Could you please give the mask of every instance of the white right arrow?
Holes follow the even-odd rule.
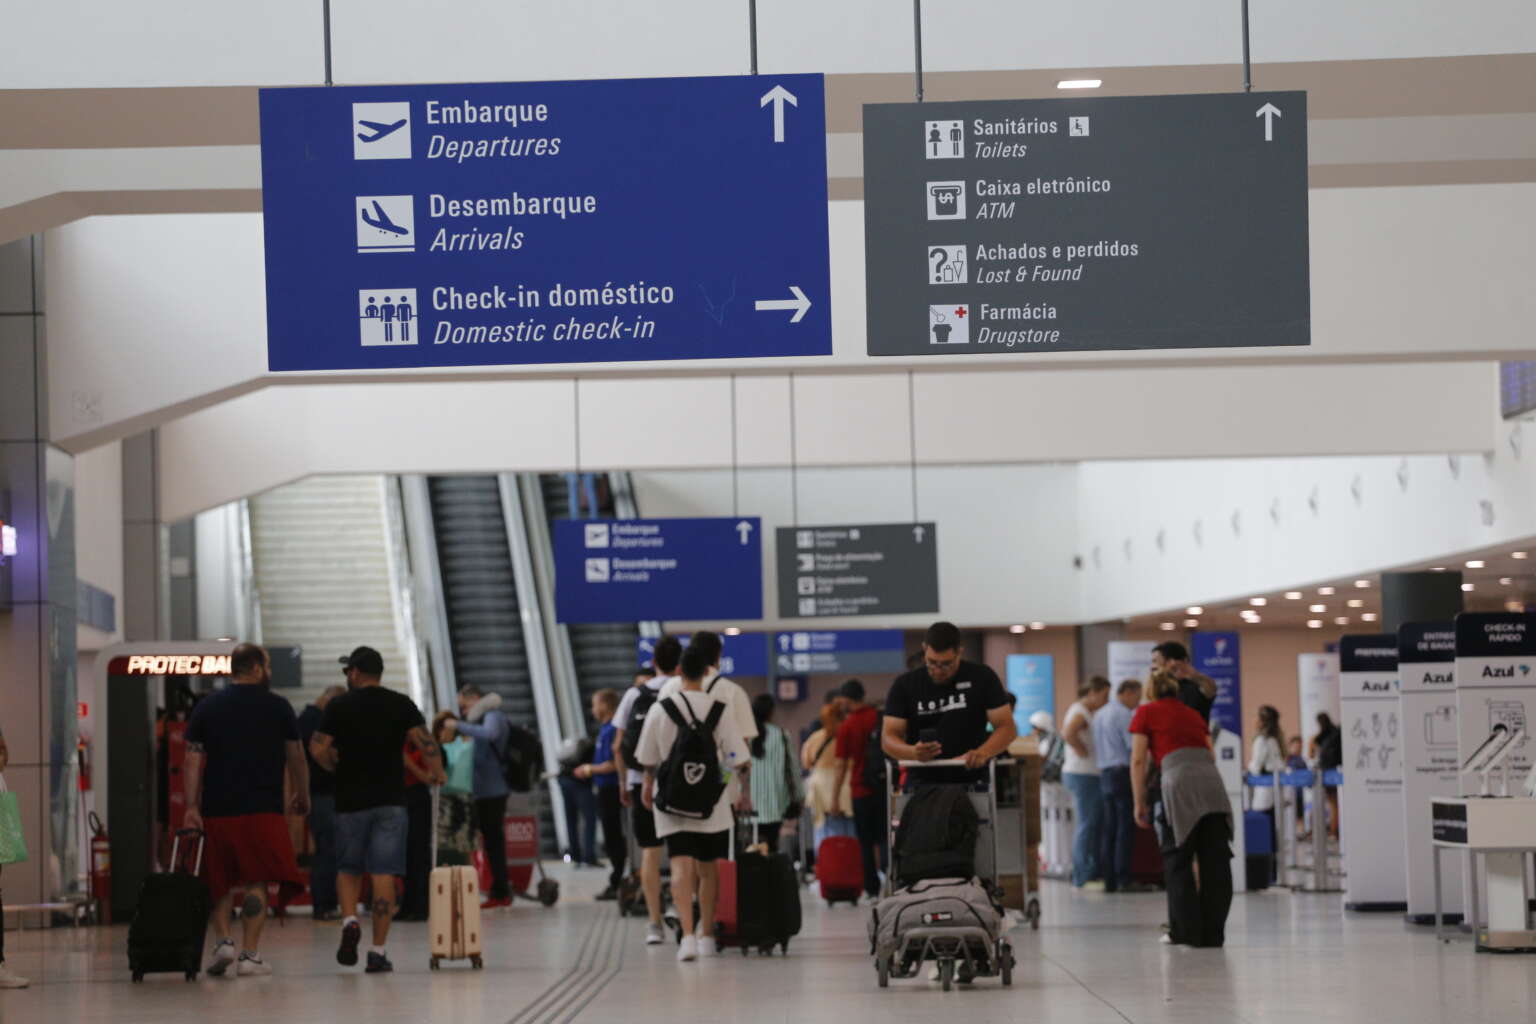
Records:
[[[781,85],[775,85],[771,90],[763,95],[760,100],[760,107],[766,106],[771,102],[774,108],[774,143],[781,143],[785,141],[784,107],[785,102],[792,106],[798,106],[797,98]]]
[[[1271,103],[1267,103],[1256,112],[1255,116],[1265,118],[1265,141],[1270,143],[1273,139],[1273,118],[1283,116],[1282,112]]]
[[[790,290],[795,298],[790,299],[768,300],[756,300],[755,309],[759,311],[794,310],[796,314],[790,319],[790,323],[798,323],[813,304],[797,286],[791,285]]]

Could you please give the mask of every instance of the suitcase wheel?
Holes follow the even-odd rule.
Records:
[[[429,969],[435,971],[440,969],[440,958],[436,956],[430,957]]]
[[[748,956],[749,952],[747,945],[741,945],[741,954],[744,958]]]
[[[142,983],[144,979],[144,972],[140,971],[132,971],[132,983]]]
[[[552,906],[559,900],[559,883],[552,879],[545,878],[540,880],[537,889],[537,899],[540,904],[546,907]]]
[[[876,961],[877,977],[878,985],[882,988],[887,988],[889,984],[890,970],[889,958],[881,957]]]
[[[185,973],[185,980],[189,982],[193,982],[197,979],[199,972],[198,970],[187,970]]]
[[[483,958],[479,955],[475,955],[470,958],[472,968],[476,970],[483,969]]]

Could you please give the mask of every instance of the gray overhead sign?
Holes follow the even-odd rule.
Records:
[[[780,616],[784,618],[925,613],[939,611],[939,598],[935,526],[934,522],[778,528],[776,557]]]
[[[1310,340],[1305,92],[866,105],[863,112],[868,351],[871,355],[954,355],[1026,352],[1308,345]]]

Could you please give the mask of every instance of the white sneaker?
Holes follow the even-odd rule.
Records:
[[[258,956],[252,956],[242,953],[238,961],[237,974],[242,977],[251,976],[266,976],[273,974],[272,967]]]
[[[686,936],[680,941],[677,957],[678,962],[691,962],[697,960],[699,955],[699,941],[692,936]]]
[[[205,972],[211,976],[218,977],[224,976],[230,966],[236,963],[239,956],[233,941],[227,939],[221,941],[216,945],[211,963],[207,967]]]
[[[648,924],[647,928],[645,941],[647,945],[659,945],[664,943],[665,939],[662,926],[655,924]]]
[[[701,958],[708,957],[714,957],[718,955],[718,945],[714,936],[704,936],[697,939],[698,947],[698,953]]]
[[[1171,934],[1165,932],[1161,935],[1159,940],[1161,944],[1168,945],[1172,945],[1173,941],[1171,938]]]
[[[13,972],[2,962],[0,962],[0,989],[20,989],[28,987],[30,983],[28,979]]]

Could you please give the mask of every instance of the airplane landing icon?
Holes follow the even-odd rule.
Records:
[[[396,196],[358,196],[355,201],[357,252],[362,253],[413,252],[415,248],[414,223],[414,201],[412,195]]]
[[[408,118],[402,118],[392,123],[388,124],[380,122],[360,119],[359,124],[369,130],[370,134],[357,133],[357,138],[364,143],[371,143],[387,137],[406,125]]]

